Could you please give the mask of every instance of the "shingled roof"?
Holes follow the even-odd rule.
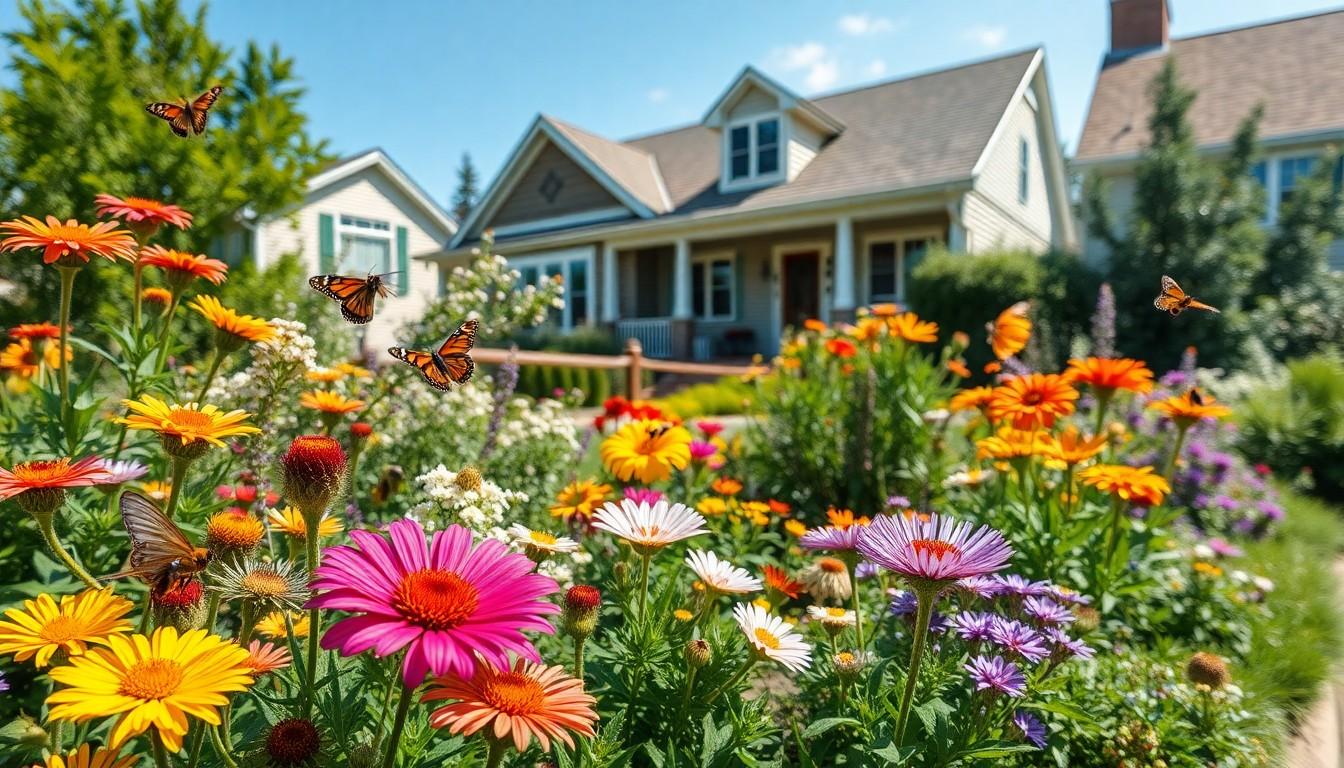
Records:
[[[1188,115],[1197,144],[1206,148],[1230,143],[1240,122],[1259,103],[1266,109],[1259,127],[1261,137],[1269,140],[1298,136],[1308,137],[1333,132],[1344,133],[1344,11],[1335,11],[1220,32],[1172,40],[1165,50],[1155,51],[1102,66],[1074,161],[1084,163],[1135,157],[1149,142],[1148,122],[1152,109],[1147,88],[1169,57],[1174,59],[1181,82],[1199,94]]]

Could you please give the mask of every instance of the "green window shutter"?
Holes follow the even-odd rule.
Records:
[[[331,273],[335,267],[335,245],[334,222],[333,216],[329,214],[319,214],[319,271],[323,273]]]
[[[399,294],[405,295],[409,284],[408,230],[406,227],[398,226],[396,230],[397,268],[399,272],[397,284]]]
[[[744,290],[746,277],[745,256],[740,252],[735,255],[734,261],[735,271],[734,280],[733,321],[738,321],[743,315]]]

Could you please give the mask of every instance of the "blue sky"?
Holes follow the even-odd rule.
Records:
[[[519,0],[444,2],[433,0],[230,0],[212,4],[207,22],[212,36],[240,48],[248,39],[277,44],[297,61],[297,71],[308,88],[305,105],[316,133],[330,138],[340,154],[381,145],[440,202],[450,197],[461,152],[469,150],[486,179],[492,177],[537,111],[549,113],[608,137],[621,138],[696,121],[745,63],[752,63],[807,96],[1044,44],[1063,141],[1074,146],[1109,32],[1106,0],[969,0],[861,2],[683,0],[667,3],[584,0],[553,2]],[[1174,35],[1179,36],[1337,7],[1338,3],[1303,0],[1172,0]]]

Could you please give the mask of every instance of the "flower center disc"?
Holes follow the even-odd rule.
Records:
[[[920,539],[910,542],[916,553],[926,553],[939,560],[950,553],[956,555],[961,555],[960,550],[954,545],[948,542],[942,540],[924,539]]]
[[[262,598],[272,598],[285,594],[289,588],[287,581],[277,573],[267,570],[257,570],[249,573],[241,579],[240,584],[247,592]]]
[[[194,430],[206,428],[212,424],[209,416],[199,411],[187,409],[177,409],[170,412],[169,421],[173,426]]]
[[[13,474],[21,481],[26,484],[49,482],[58,478],[65,474],[69,464],[69,460],[59,460],[55,461],[35,461],[19,464],[14,467]]]
[[[557,537],[549,533],[537,531],[532,531],[529,536],[534,543],[545,545],[553,545],[557,543]]]
[[[534,679],[521,673],[509,672],[495,676],[485,684],[481,697],[495,709],[513,716],[525,715],[540,711],[544,702],[545,693],[543,687]]]
[[[423,569],[405,575],[393,594],[392,606],[407,619],[427,629],[436,630],[452,629],[466,622],[477,610],[479,599],[477,588],[453,572],[437,569]]]
[[[822,558],[818,563],[818,567],[822,570],[829,573],[842,573],[846,571],[845,563],[835,558]]]
[[[757,641],[764,646],[772,650],[778,650],[780,647],[779,639],[773,634],[763,627],[759,627],[755,629],[754,634]]]
[[[69,616],[57,616],[43,626],[39,632],[39,637],[50,643],[63,643],[82,636],[85,628],[80,622]]]
[[[174,694],[183,680],[183,669],[175,660],[155,658],[138,661],[128,669],[117,691],[122,695],[143,700],[160,700]]]
[[[312,723],[306,720],[294,718],[283,720],[276,724],[267,736],[265,744],[267,753],[276,763],[287,766],[303,764],[316,755],[320,747],[320,739],[318,731]]]

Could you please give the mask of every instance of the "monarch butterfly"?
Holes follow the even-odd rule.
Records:
[[[168,519],[155,503],[136,492],[128,491],[121,496],[119,503],[122,519],[132,542],[129,568],[103,578],[112,579],[134,576],[141,578],[150,584],[155,594],[162,594],[181,583],[186,582],[209,565],[212,556],[207,549],[193,546],[174,522]]]
[[[462,323],[460,327],[444,340],[437,350],[430,352],[411,350],[400,347],[389,348],[389,353],[398,359],[417,368],[428,383],[437,389],[448,390],[451,383],[464,384],[470,379],[474,371],[474,363],[469,353],[474,345],[479,323],[475,318]]]
[[[359,324],[368,323],[373,317],[376,298],[385,298],[393,294],[392,288],[382,279],[396,273],[387,273],[380,275],[371,274],[364,278],[345,276],[332,274],[310,277],[309,284],[311,288],[339,302],[343,318],[352,323]]]
[[[147,112],[168,122],[173,133],[180,137],[186,138],[193,133],[199,136],[205,132],[208,116],[208,112],[223,90],[221,86],[215,85],[191,102],[183,100],[177,103],[155,102],[146,105]]]
[[[1199,309],[1216,313],[1221,312],[1214,307],[1204,303],[1185,293],[1175,280],[1168,276],[1163,275],[1161,280],[1162,292],[1154,301],[1154,306],[1160,310],[1166,311],[1173,316],[1177,316],[1187,309]]]
[[[985,324],[989,343],[996,357],[1001,361],[1018,353],[1026,346],[1032,327],[1028,314],[1030,310],[1030,302],[1020,301],[1001,312],[993,322]]]

